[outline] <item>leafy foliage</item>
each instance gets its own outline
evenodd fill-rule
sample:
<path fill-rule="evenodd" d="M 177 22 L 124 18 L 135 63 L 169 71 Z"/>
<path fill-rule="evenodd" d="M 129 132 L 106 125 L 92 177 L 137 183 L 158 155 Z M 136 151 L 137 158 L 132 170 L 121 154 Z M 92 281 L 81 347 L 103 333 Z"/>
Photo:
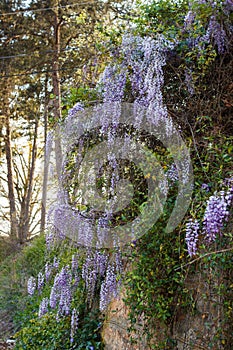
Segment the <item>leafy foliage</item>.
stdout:
<path fill-rule="evenodd" d="M 91 312 L 84 317 L 83 317 L 79 328 L 75 333 L 73 341 L 71 346 L 70 339 L 70 317 L 65 318 L 58 320 L 53 313 L 48 313 L 40 319 L 36 318 L 29 321 L 29 325 L 23 328 L 16 334 L 17 342 L 15 349 L 28 349 L 33 348 L 38 350 L 42 348 L 50 350 L 61 349 L 59 350 L 68 349 L 74 349 L 87 350 L 94 349 L 101 350 L 103 347 L 98 330 L 99 328 L 99 322 L 98 315 Z"/>

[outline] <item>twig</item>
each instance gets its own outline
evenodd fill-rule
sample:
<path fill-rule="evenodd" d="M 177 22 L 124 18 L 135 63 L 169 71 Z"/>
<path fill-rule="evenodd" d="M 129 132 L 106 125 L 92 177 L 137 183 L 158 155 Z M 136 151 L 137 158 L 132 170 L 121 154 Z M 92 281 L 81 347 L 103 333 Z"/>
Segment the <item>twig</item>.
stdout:
<path fill-rule="evenodd" d="M 217 254 L 226 252 L 233 251 L 233 247 L 230 248 L 216 251 L 215 251 L 207 253 L 193 260 L 186 264 L 182 265 L 181 266 L 176 268 L 175 270 L 177 270 L 192 264 L 196 262 L 197 261 L 198 261 L 207 256 L 214 255 L 212 254 Z"/>

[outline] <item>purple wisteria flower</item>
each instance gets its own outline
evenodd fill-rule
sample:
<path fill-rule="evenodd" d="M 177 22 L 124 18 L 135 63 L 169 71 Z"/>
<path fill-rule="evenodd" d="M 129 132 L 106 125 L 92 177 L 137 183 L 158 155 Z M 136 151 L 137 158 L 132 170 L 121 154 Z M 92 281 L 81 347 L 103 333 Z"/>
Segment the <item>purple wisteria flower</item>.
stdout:
<path fill-rule="evenodd" d="M 233 1 L 231 0 L 225 0 L 223 3 L 223 10 L 226 15 L 229 15 L 233 10 Z"/>
<path fill-rule="evenodd" d="M 78 112 L 83 110 L 84 108 L 83 104 L 79 102 L 78 102 L 69 110 L 68 114 L 68 118 L 73 118 Z"/>
<path fill-rule="evenodd" d="M 100 310 L 102 311 L 106 309 L 113 297 L 116 297 L 118 293 L 118 287 L 117 279 L 114 267 L 113 266 L 109 264 L 107 270 L 106 276 L 105 279 L 101 285 L 100 296 Z"/>
<path fill-rule="evenodd" d="M 109 257 L 109 256 L 104 253 L 101 253 L 97 250 L 95 254 L 95 259 L 96 263 L 97 271 L 101 277 L 105 274 L 108 261 Z"/>
<path fill-rule="evenodd" d="M 71 287 L 72 277 L 71 272 L 68 266 L 64 266 L 59 273 L 57 273 L 54 279 L 54 283 L 52 288 L 51 289 L 49 303 L 51 308 L 54 309 L 58 306 L 58 310 L 57 314 L 58 316 L 63 315 L 67 315 L 70 313 L 70 309 L 72 298 L 72 292 Z"/>
<path fill-rule="evenodd" d="M 62 241 L 63 240 L 66 238 L 66 234 L 65 233 L 67 228 L 67 224 L 69 221 L 69 211 L 67 211 L 64 209 L 68 207 L 67 206 L 66 204 L 62 204 L 64 203 L 62 198 L 60 198 L 59 201 L 61 204 L 56 206 L 54 209 L 54 218 L 53 218 L 55 225 L 57 237 Z"/>
<path fill-rule="evenodd" d="M 188 223 L 186 225 L 186 234 L 185 239 L 187 246 L 189 256 L 191 257 L 195 255 L 197 250 L 198 235 L 199 227 L 200 229 L 198 220 L 196 220 L 190 219 Z"/>
<path fill-rule="evenodd" d="M 195 19 L 196 15 L 192 10 L 189 10 L 184 19 L 184 27 L 185 29 L 189 29 L 192 25 Z"/>
<path fill-rule="evenodd" d="M 97 281 L 97 263 L 95 258 L 96 257 L 92 255 L 91 251 L 88 251 L 85 262 L 84 263 L 82 267 L 82 277 L 85 282 L 85 284 L 87 292 L 87 297 L 89 304 L 92 300 L 94 295 L 96 283 Z"/>
<path fill-rule="evenodd" d="M 41 272 L 38 273 L 38 278 L 37 287 L 39 292 L 41 292 L 44 286 L 45 282 L 45 278 L 43 273 Z"/>
<path fill-rule="evenodd" d="M 56 271 L 58 269 L 60 261 L 59 260 L 57 257 L 54 257 L 53 263 L 53 267 Z"/>
<path fill-rule="evenodd" d="M 163 103 L 162 94 L 162 89 L 164 81 L 163 71 L 163 67 L 166 63 L 166 58 L 167 52 L 173 48 L 177 44 L 168 40 L 162 35 L 158 35 L 155 39 L 148 37 L 143 38 L 136 36 L 125 35 L 122 40 L 121 51 L 124 57 L 125 63 L 126 66 L 130 66 L 130 72 L 129 76 L 133 92 L 136 98 L 134 103 L 147 107 L 151 106 L 148 112 L 148 118 L 155 122 L 158 122 L 151 117 L 155 115 L 158 120 L 167 117 L 167 110 Z M 155 113 L 151 113 L 151 111 L 155 111 Z"/>
<path fill-rule="evenodd" d="M 71 290 L 70 285 L 66 285 L 68 286 L 63 286 L 62 290 L 61 288 L 61 292 L 60 299 L 58 309 L 58 315 L 66 315 L 66 316 L 70 314 L 70 310 L 72 298 Z"/>
<path fill-rule="evenodd" d="M 204 28 L 206 27 L 204 35 L 199 36 L 195 36 L 195 37 L 191 34 L 188 39 L 188 45 L 192 48 L 197 48 L 200 52 L 205 49 L 205 45 L 211 43 L 216 46 L 219 54 L 224 53 L 227 49 L 229 45 L 229 41 L 227 38 L 227 34 L 225 26 L 223 25 L 227 22 L 221 19 L 224 13 L 227 17 L 233 9 L 233 4 L 232 0 L 229 0 L 218 2 L 214 0 L 196 0 L 198 1 L 189 2 L 189 10 L 186 15 L 184 21 L 184 30 L 189 30 L 194 24 L 195 19 L 200 20 L 200 16 L 198 17 L 196 12 L 197 8 L 197 4 L 202 5 L 206 5 L 211 13 L 207 20 L 207 24 L 202 27 Z M 232 31 L 232 26 L 228 26 L 228 30 Z"/>
<path fill-rule="evenodd" d="M 48 306 L 49 302 L 48 298 L 43 298 L 40 304 L 39 308 L 38 317 L 40 318 L 48 312 Z"/>
<path fill-rule="evenodd" d="M 168 180 L 170 180 L 171 183 L 174 183 L 179 180 L 179 176 L 177 168 L 175 163 L 171 163 L 173 164 L 171 165 L 166 173 L 166 176 Z"/>
<path fill-rule="evenodd" d="M 217 47 L 219 54 L 221 54 L 225 52 L 227 45 L 227 35 L 225 29 L 224 29 L 222 24 L 217 21 L 216 15 L 212 15 L 210 18 L 207 29 L 205 33 L 202 37 L 199 38 L 197 45 L 201 50 L 203 46 L 203 43 L 210 43 L 212 38 L 213 43 L 217 46 Z"/>
<path fill-rule="evenodd" d="M 101 79 L 101 83 L 103 86 L 103 94 L 104 102 L 117 102 L 117 101 L 121 102 L 123 98 L 126 81 L 126 72 L 127 72 L 124 66 L 119 66 L 115 65 L 111 66 L 111 65 L 106 67 L 103 74 Z"/>
<path fill-rule="evenodd" d="M 201 189 L 207 192 L 211 191 L 210 190 L 210 188 L 208 184 L 204 183 L 203 183 L 201 187 Z"/>
<path fill-rule="evenodd" d="M 45 266 L 45 278 L 46 282 L 48 282 L 52 273 L 52 266 L 47 262 Z"/>
<path fill-rule="evenodd" d="M 36 280 L 32 275 L 28 280 L 27 286 L 28 294 L 32 296 L 33 295 L 34 295 L 36 288 Z"/>
<path fill-rule="evenodd" d="M 46 247 L 48 251 L 52 249 L 54 242 L 54 233 L 52 232 L 47 232 L 45 236 L 46 243 Z"/>
<path fill-rule="evenodd" d="M 71 323 L 70 340 L 71 345 L 74 341 L 74 336 L 78 328 L 79 314 L 79 312 L 74 308 L 72 311 L 71 319 Z"/>
<path fill-rule="evenodd" d="M 97 222 L 97 238 L 98 236 L 97 248 L 101 247 L 102 246 L 108 241 L 109 237 L 109 223 L 111 219 L 111 213 L 108 213 L 105 211 L 104 215 L 99 218 Z"/>
<path fill-rule="evenodd" d="M 229 178 L 225 179 L 225 184 L 227 187 L 225 198 L 228 206 L 232 206 L 233 202 L 233 177 L 231 178 Z"/>
<path fill-rule="evenodd" d="M 229 214 L 228 208 L 228 203 L 226 198 L 225 197 L 225 192 L 221 191 L 219 195 L 215 195 L 211 196 L 210 197 L 207 202 L 207 206 L 205 211 L 203 225 L 203 232 L 205 235 L 207 242 L 211 242 L 215 241 L 217 235 L 220 234 L 225 222 L 226 221 Z"/>
<path fill-rule="evenodd" d="M 50 295 L 49 304 L 52 309 L 55 309 L 57 305 L 58 299 L 59 301 L 59 296 L 58 292 L 56 288 L 56 286 L 53 286 L 51 289 Z"/>
<path fill-rule="evenodd" d="M 213 38 L 214 42 L 218 49 L 219 54 L 224 53 L 224 52 L 227 45 L 227 36 L 225 31 L 222 25 L 217 20 L 215 16 L 212 16 L 209 23 L 209 27 L 208 30 L 210 31 Z"/>
<path fill-rule="evenodd" d="M 61 272 L 59 274 L 58 281 L 58 285 L 61 287 L 66 286 L 70 283 L 71 279 L 71 276 L 68 264 L 67 266 L 62 267 Z"/>

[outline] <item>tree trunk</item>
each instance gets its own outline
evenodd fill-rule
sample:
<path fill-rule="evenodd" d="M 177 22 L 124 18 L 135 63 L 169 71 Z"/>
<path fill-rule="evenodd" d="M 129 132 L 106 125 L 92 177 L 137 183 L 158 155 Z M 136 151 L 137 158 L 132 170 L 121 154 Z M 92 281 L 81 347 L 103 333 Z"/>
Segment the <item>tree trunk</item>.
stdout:
<path fill-rule="evenodd" d="M 9 97 L 9 93 L 7 93 L 7 88 L 4 100 L 4 104 L 3 108 L 5 120 L 5 126 L 6 130 L 4 139 L 5 143 L 5 153 L 7 165 L 7 178 L 8 196 L 10 211 L 10 235 L 13 240 L 17 239 L 18 237 L 18 223 L 16 205 L 14 189 L 13 166 L 12 157 L 11 134 L 10 118 Z"/>
<path fill-rule="evenodd" d="M 37 147 L 38 125 L 38 119 L 36 119 L 35 124 L 35 128 L 34 132 L 33 143 L 31 153 L 29 158 L 28 167 L 28 173 L 26 181 L 26 186 L 23 200 L 21 204 L 21 209 L 19 227 L 19 240 L 22 245 L 28 239 L 30 234 L 29 229 L 30 229 L 29 225 L 31 212 L 30 207 L 31 205 L 32 193 L 34 177 L 36 161 L 37 157 Z"/>
<path fill-rule="evenodd" d="M 47 85 L 48 79 L 46 79 L 45 94 L 44 118 L 44 165 L 43 178 L 42 193 L 41 212 L 40 233 L 43 233 L 45 229 L 46 211 L 47 192 L 48 178 L 49 163 L 50 157 L 50 151 L 48 155 L 47 149 L 48 150 L 47 146 L 48 124 L 48 111 L 47 90 Z"/>
<path fill-rule="evenodd" d="M 62 155 L 60 135 L 59 128 L 59 123 L 61 120 L 61 92 L 60 81 L 59 68 L 60 44 L 60 30 L 62 19 L 59 19 L 59 12 L 58 3 L 59 2 L 55 1 L 54 18 L 54 45 L 53 49 L 54 53 L 52 69 L 53 71 L 52 81 L 53 85 L 54 103 L 54 116 L 56 128 L 55 139 L 55 146 L 56 168 L 58 178 L 58 182 L 60 182 L 61 171 Z"/>

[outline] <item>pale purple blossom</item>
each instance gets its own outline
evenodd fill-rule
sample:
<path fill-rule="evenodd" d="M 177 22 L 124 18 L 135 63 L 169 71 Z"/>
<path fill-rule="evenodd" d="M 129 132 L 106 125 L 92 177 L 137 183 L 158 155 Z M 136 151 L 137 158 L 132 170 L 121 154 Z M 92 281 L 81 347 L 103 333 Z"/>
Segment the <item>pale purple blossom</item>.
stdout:
<path fill-rule="evenodd" d="M 191 257 L 195 255 L 197 250 L 197 246 L 199 231 L 200 228 L 198 220 L 196 220 L 190 219 L 186 225 L 186 234 L 185 239 L 187 246 L 189 256 Z"/>
<path fill-rule="evenodd" d="M 168 180 L 172 183 L 174 183 L 179 180 L 179 176 L 176 164 L 174 163 L 173 162 L 166 173 L 166 176 Z"/>
<path fill-rule="evenodd" d="M 87 296 L 88 302 L 91 302 L 93 298 L 95 290 L 96 283 L 97 281 L 97 262 L 90 250 L 87 254 L 85 262 L 83 263 L 82 270 L 82 277 L 85 282 L 85 284 L 87 292 Z"/>
<path fill-rule="evenodd" d="M 210 20 L 208 29 L 207 31 L 209 30 L 213 38 L 214 42 L 218 49 L 218 51 L 220 54 L 224 52 L 227 45 L 227 36 L 225 31 L 222 25 L 217 20 L 215 16 L 212 16 Z"/>
<path fill-rule="evenodd" d="M 69 266 L 63 266 L 58 276 L 58 281 L 57 281 L 59 286 L 62 287 L 67 286 L 70 282 L 71 278 L 70 269 L 69 271 Z"/>
<path fill-rule="evenodd" d="M 212 242 L 216 240 L 217 235 L 221 234 L 224 224 L 227 219 L 229 212 L 227 206 L 227 200 L 226 200 L 224 191 L 221 191 L 219 195 L 215 195 L 211 196 L 210 197 L 207 202 L 207 206 L 205 211 L 203 223 L 203 232 L 208 242 Z"/>
<path fill-rule="evenodd" d="M 104 102 L 113 102 L 122 101 L 124 94 L 125 85 L 126 81 L 126 70 L 124 66 L 120 67 L 116 65 L 109 65 L 105 69 L 101 79 L 101 83 L 103 86 L 103 96 Z"/>
<path fill-rule="evenodd" d="M 34 295 L 36 288 L 36 280 L 32 275 L 28 280 L 27 286 L 28 294 L 32 296 L 33 295 Z"/>
<path fill-rule="evenodd" d="M 97 248 L 105 245 L 109 238 L 109 219 L 110 219 L 108 214 L 104 214 L 104 216 L 102 216 L 98 219 L 97 224 L 97 238 L 98 236 Z"/>
<path fill-rule="evenodd" d="M 201 187 L 201 189 L 206 191 L 207 192 L 211 191 L 210 190 L 210 188 L 208 184 L 204 183 L 203 183 Z"/>
<path fill-rule="evenodd" d="M 58 269 L 59 265 L 59 259 L 56 257 L 54 257 L 53 263 L 53 267 L 56 271 Z"/>
<path fill-rule="evenodd" d="M 70 337 L 70 341 L 71 345 L 73 343 L 75 334 L 78 328 L 79 314 L 79 313 L 76 309 L 75 307 L 72 311 L 71 320 L 71 326 Z"/>
<path fill-rule="evenodd" d="M 66 316 L 70 314 L 71 301 L 72 301 L 71 287 L 70 284 L 65 285 L 67 286 L 62 286 L 61 290 L 60 299 L 58 307 L 58 314 L 61 315 L 66 315 Z"/>
<path fill-rule="evenodd" d="M 113 298 L 117 296 L 118 292 L 118 287 L 117 278 L 114 267 L 110 264 L 109 263 L 107 270 L 105 279 L 102 283 L 101 285 L 100 296 L 100 310 L 102 311 L 106 309 L 112 299 Z"/>
<path fill-rule="evenodd" d="M 100 253 L 97 249 L 95 255 L 96 266 L 98 274 L 102 277 L 105 274 L 108 261 L 109 257 L 109 256 L 104 253 Z"/>
<path fill-rule="evenodd" d="M 56 286 L 54 284 L 53 287 L 51 289 L 50 295 L 49 304 L 52 309 L 55 309 L 57 305 L 59 298 L 59 292 Z"/>
<path fill-rule="evenodd" d="M 59 273 L 57 273 L 54 279 L 53 287 L 51 289 L 49 303 L 51 308 L 54 309 L 58 306 L 58 315 L 68 315 L 70 311 L 70 307 L 72 299 L 72 293 L 71 289 L 72 279 L 71 272 L 68 266 L 64 266 Z"/>
<path fill-rule="evenodd" d="M 233 10 L 233 0 L 225 0 L 223 3 L 223 10 L 226 15 L 230 15 L 230 14 Z"/>
<path fill-rule="evenodd" d="M 47 262 L 45 266 L 45 278 L 46 282 L 48 282 L 52 273 L 52 266 Z"/>
<path fill-rule="evenodd" d="M 47 232 L 45 236 L 46 243 L 46 247 L 48 251 L 52 249 L 54 242 L 54 233 L 52 232 Z"/>
<path fill-rule="evenodd" d="M 228 45 L 227 39 L 227 35 L 222 23 L 219 23 L 216 17 L 216 15 L 212 15 L 210 18 L 207 29 L 204 35 L 200 37 L 198 41 L 197 45 L 201 50 L 203 47 L 203 43 L 208 43 L 213 42 L 213 44 L 217 46 L 218 53 L 220 54 L 224 53 Z"/>
<path fill-rule="evenodd" d="M 69 110 L 68 114 L 68 118 L 72 118 L 76 116 L 78 112 L 83 110 L 84 108 L 83 104 L 79 102 L 78 102 Z"/>
<path fill-rule="evenodd" d="M 162 35 L 158 35 L 156 39 L 149 37 L 142 38 L 138 36 L 136 37 L 128 35 L 125 35 L 122 41 L 121 50 L 124 56 L 126 63 L 131 66 L 131 71 L 129 75 L 131 81 L 133 92 L 136 98 L 134 103 L 147 107 L 151 106 L 151 110 L 157 111 L 155 114 L 157 119 L 162 119 L 167 117 L 167 110 L 163 103 L 162 93 L 161 92 L 164 82 L 163 67 L 166 63 L 166 55 L 169 50 L 173 49 L 176 44 L 168 40 Z M 149 112 L 147 117 L 152 119 L 152 122 L 156 122 L 152 117 L 153 113 Z"/>
<path fill-rule="evenodd" d="M 37 288 L 40 293 L 41 291 L 44 286 L 45 282 L 45 278 L 43 273 L 41 272 L 38 273 L 38 277 Z"/>
<path fill-rule="evenodd" d="M 40 318 L 48 312 L 48 306 L 49 302 L 48 298 L 43 298 L 40 304 L 39 308 L 38 317 Z"/>
<path fill-rule="evenodd" d="M 193 12 L 195 11 L 189 10 L 184 19 L 184 28 L 186 29 L 190 29 L 191 25 L 192 26 L 196 16 L 197 15 Z"/>

